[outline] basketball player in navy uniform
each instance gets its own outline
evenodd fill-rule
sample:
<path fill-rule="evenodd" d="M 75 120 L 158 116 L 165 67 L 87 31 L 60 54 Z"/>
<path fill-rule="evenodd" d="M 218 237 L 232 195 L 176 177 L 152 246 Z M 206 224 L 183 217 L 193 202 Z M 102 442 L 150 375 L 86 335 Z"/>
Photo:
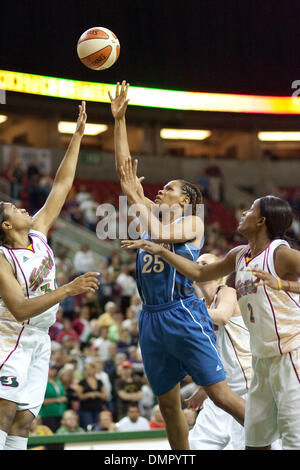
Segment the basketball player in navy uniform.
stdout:
<path fill-rule="evenodd" d="M 202 385 L 213 402 L 231 414 L 242 424 L 244 417 L 245 401 L 230 389 L 225 379 L 225 372 L 216 347 L 216 341 L 212 323 L 204 303 L 194 295 L 192 282 L 159 257 L 140 249 L 137 255 L 137 281 L 144 308 L 139 318 L 140 343 L 145 370 L 150 384 L 157 398 L 165 422 L 169 442 L 172 449 L 189 449 L 188 438 L 188 428 L 181 408 L 180 389 L 180 381 L 189 374 L 197 385 Z M 203 222 L 196 214 L 197 205 L 203 201 L 199 188 L 190 183 L 182 180 L 169 181 L 158 194 L 154 202 L 145 198 L 141 184 L 136 174 L 137 162 L 132 166 L 127 138 L 125 115 L 128 102 L 127 95 L 129 86 L 124 83 L 117 84 L 115 98 L 110 94 L 112 113 L 115 119 L 115 140 L 116 168 L 119 175 L 123 192 L 127 195 L 131 204 L 138 204 L 141 227 L 141 238 L 146 241 L 152 239 L 168 247 L 170 251 L 196 263 L 203 241 Z M 154 205 L 164 208 L 171 221 L 166 224 L 161 223 L 152 210 Z M 190 205 L 192 211 L 191 215 L 184 216 L 185 205 Z"/>

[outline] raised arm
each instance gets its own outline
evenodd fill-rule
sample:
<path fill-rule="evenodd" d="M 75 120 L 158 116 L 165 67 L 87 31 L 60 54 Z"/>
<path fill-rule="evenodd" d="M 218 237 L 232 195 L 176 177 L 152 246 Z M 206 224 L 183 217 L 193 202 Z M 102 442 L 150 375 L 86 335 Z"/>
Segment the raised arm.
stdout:
<path fill-rule="evenodd" d="M 222 260 L 202 266 L 170 251 L 161 245 L 145 240 L 137 240 L 133 241 L 127 240 L 122 242 L 121 240 L 122 248 L 131 249 L 141 249 L 147 252 L 158 256 L 164 259 L 169 264 L 175 267 L 175 269 L 190 279 L 199 282 L 205 282 L 221 278 L 235 271 L 235 262 L 237 254 L 241 247 L 236 247 L 229 251 L 225 257 Z"/>
<path fill-rule="evenodd" d="M 127 135 L 126 120 L 125 116 L 129 99 L 127 98 L 129 87 L 129 83 L 123 81 L 120 87 L 119 81 L 116 86 L 115 97 L 113 98 L 109 90 L 108 92 L 111 103 L 111 111 L 115 121 L 114 128 L 115 161 L 116 166 L 116 170 L 119 176 L 121 175 L 120 170 L 121 166 L 124 164 L 126 159 L 130 154 Z"/>
<path fill-rule="evenodd" d="M 120 179 L 121 177 L 121 169 L 124 165 L 128 157 L 130 157 L 130 151 L 128 142 L 126 120 L 126 112 L 128 104 L 130 100 L 127 98 L 129 89 L 129 83 L 126 84 L 126 80 L 121 83 L 118 82 L 116 86 L 115 97 L 113 98 L 111 93 L 109 90 L 108 92 L 111 103 L 111 111 L 114 118 L 114 135 L 115 157 L 115 164 L 117 173 Z M 138 188 L 140 197 L 142 198 L 144 204 L 149 205 L 153 205 L 152 201 L 144 196 L 144 192 L 141 183 Z M 144 179 L 143 177 L 139 178 L 137 176 L 137 182 L 139 183 Z M 133 202 L 130 199 L 129 202 Z"/>
<path fill-rule="evenodd" d="M 33 229 L 38 230 L 45 234 L 46 234 L 57 218 L 58 217 L 65 202 L 66 198 L 72 187 L 75 175 L 80 147 L 81 141 L 84 134 L 85 125 L 87 117 L 86 112 L 86 105 L 83 101 L 81 106 L 79 104 L 79 115 L 75 132 L 68 147 L 67 151 L 57 171 L 54 181 L 52 189 L 44 205 L 33 217 Z"/>
<path fill-rule="evenodd" d="M 198 242 L 202 239 L 204 230 L 203 222 L 200 217 L 192 215 L 188 215 L 181 221 L 175 224 L 162 220 L 162 222 L 158 219 L 155 210 L 155 206 L 144 204 L 143 198 L 140 194 L 139 187 L 140 184 L 137 178 L 137 159 L 132 165 L 131 157 L 128 157 L 125 162 L 121 167 L 121 185 L 124 192 L 135 206 L 136 212 L 141 223 L 143 230 L 149 234 L 151 239 L 159 243 L 182 243 L 194 240 Z M 177 212 L 179 207 L 173 206 L 174 211 Z"/>
<path fill-rule="evenodd" d="M 212 319 L 213 323 L 220 325 L 225 325 L 229 321 L 231 317 L 235 315 L 240 314 L 238 305 L 237 300 L 236 291 L 232 288 L 227 286 L 223 286 L 218 292 L 216 305 L 214 309 L 208 308 L 209 315 Z"/>
<path fill-rule="evenodd" d="M 92 292 L 98 288 L 99 282 L 97 277 L 100 273 L 88 273 L 75 279 L 71 282 L 48 293 L 29 299 L 25 298 L 21 287 L 15 277 L 11 267 L 3 255 L 0 255 L 0 296 L 8 309 L 20 323 L 38 315 L 60 302 L 69 296 L 74 296 L 84 292 Z"/>

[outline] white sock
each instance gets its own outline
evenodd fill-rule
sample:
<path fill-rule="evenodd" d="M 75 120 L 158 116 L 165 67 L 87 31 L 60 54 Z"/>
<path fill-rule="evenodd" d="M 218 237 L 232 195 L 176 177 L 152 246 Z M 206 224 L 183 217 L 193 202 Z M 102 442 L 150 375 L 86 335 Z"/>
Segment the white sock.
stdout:
<path fill-rule="evenodd" d="M 27 446 L 28 438 L 17 436 L 7 436 L 5 444 L 4 450 L 27 450 Z"/>
<path fill-rule="evenodd" d="M 4 450 L 4 448 L 7 436 L 7 433 L 1 430 L 0 431 L 0 450 Z"/>

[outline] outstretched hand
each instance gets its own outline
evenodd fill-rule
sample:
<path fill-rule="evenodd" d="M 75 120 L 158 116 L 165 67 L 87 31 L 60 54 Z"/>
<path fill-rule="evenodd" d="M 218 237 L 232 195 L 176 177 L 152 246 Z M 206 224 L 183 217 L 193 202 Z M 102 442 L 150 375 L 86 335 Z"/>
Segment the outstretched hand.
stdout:
<path fill-rule="evenodd" d="M 87 120 L 86 107 L 86 102 L 84 101 L 83 100 L 81 105 L 79 105 L 79 114 L 75 133 L 77 133 L 81 138 L 84 134 L 86 121 Z"/>
<path fill-rule="evenodd" d="M 142 249 L 147 252 L 155 255 L 159 255 L 160 254 L 162 250 L 162 246 L 153 242 L 142 239 L 138 240 L 122 240 L 121 243 L 121 247 L 125 249 Z"/>
<path fill-rule="evenodd" d="M 108 93 L 111 103 L 111 108 L 112 114 L 115 119 L 122 119 L 125 115 L 128 103 L 129 103 L 129 99 L 127 99 L 127 96 L 130 84 L 128 82 L 127 85 L 125 80 L 123 80 L 120 88 L 120 82 L 118 82 L 116 86 L 115 97 L 116 98 L 113 98 L 110 91 L 108 91 Z"/>
<path fill-rule="evenodd" d="M 265 271 L 259 269 L 253 268 L 247 268 L 246 271 L 250 271 L 260 280 L 254 285 L 259 286 L 266 286 L 275 290 L 280 290 L 277 278 Z"/>
<path fill-rule="evenodd" d="M 127 196 L 131 197 L 136 195 L 141 198 L 145 197 L 144 196 L 144 192 L 141 183 L 144 177 L 137 178 L 137 172 L 138 162 L 136 158 L 133 163 L 130 156 L 125 161 L 124 165 L 120 166 L 120 182 L 122 190 Z"/>

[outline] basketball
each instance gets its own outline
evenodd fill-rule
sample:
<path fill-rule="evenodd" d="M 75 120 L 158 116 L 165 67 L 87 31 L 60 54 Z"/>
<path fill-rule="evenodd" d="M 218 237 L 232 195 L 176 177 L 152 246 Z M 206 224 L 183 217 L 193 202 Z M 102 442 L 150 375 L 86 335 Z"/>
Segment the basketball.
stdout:
<path fill-rule="evenodd" d="M 120 51 L 120 44 L 118 39 L 114 33 L 108 29 L 103 27 L 93 27 L 84 32 L 79 39 L 77 45 L 77 50 L 78 56 L 82 63 L 89 68 L 95 70 L 105 70 L 112 66 L 118 59 Z"/>

